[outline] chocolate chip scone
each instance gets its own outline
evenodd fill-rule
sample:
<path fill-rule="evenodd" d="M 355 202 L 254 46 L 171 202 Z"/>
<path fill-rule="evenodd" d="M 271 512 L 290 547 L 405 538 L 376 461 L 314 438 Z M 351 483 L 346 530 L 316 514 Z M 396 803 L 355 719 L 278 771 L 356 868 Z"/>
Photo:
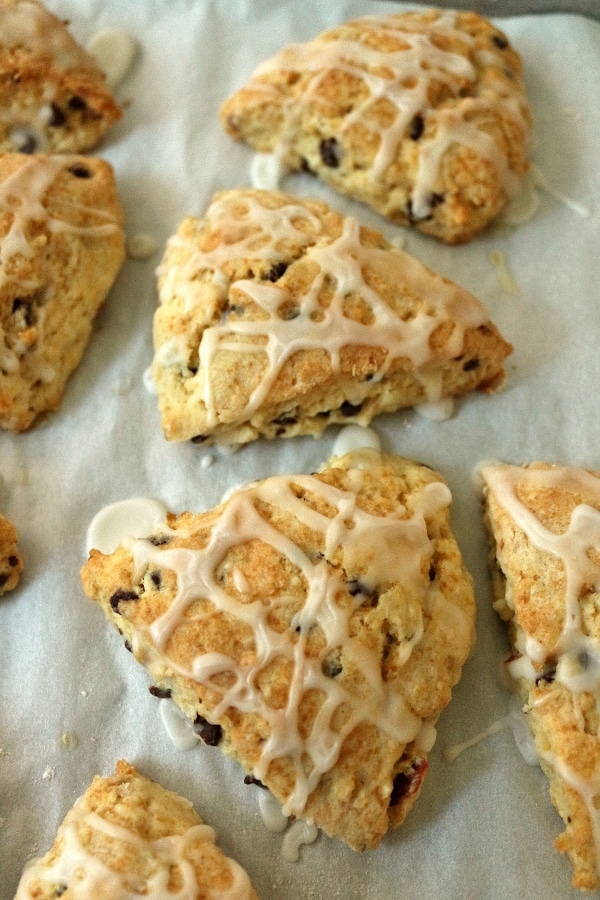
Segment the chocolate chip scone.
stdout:
<path fill-rule="evenodd" d="M 527 154 L 532 118 L 523 83 L 520 58 L 506 38 L 490 21 L 474 13 L 429 10 L 359 18 L 326 32 L 306 44 L 292 44 L 259 66 L 249 81 L 222 105 L 221 116 L 225 131 L 262 153 L 275 153 L 286 168 L 313 172 L 338 191 L 367 203 L 386 217 L 451 243 L 469 241 L 500 212 L 528 169 Z"/>
<path fill-rule="evenodd" d="M 473 585 L 449 526 L 450 491 L 437 472 L 402 458 L 365 449 L 333 459 L 316 475 L 276 476 L 241 489 L 210 513 L 169 515 L 163 526 L 147 539 L 126 541 L 109 556 L 93 550 L 81 573 L 86 595 L 100 604 L 162 694 L 171 696 L 207 743 L 220 746 L 275 795 L 287 814 L 311 821 L 355 849 L 374 849 L 390 826 L 401 824 L 419 794 L 428 766 L 427 756 L 435 738 L 435 723 L 458 679 L 474 637 Z"/>
<path fill-rule="evenodd" d="M 485 502 L 485 517 L 490 535 L 495 608 L 508 623 L 513 651 L 507 665 L 521 696 L 542 769 L 549 778 L 551 800 L 564 821 L 565 830 L 555 842 L 558 849 L 568 854 L 574 867 L 573 886 L 586 889 L 600 889 L 600 718 L 598 710 L 600 687 L 600 473 L 538 462 L 520 467 L 501 464 L 487 465 L 481 468 Z"/>
<path fill-rule="evenodd" d="M 0 427 L 17 432 L 27 429 L 39 414 L 59 407 L 67 379 L 78 365 L 91 335 L 93 319 L 117 276 L 125 256 L 121 209 L 112 168 L 108 163 L 93 157 L 4 154 L 0 156 Z"/>
<path fill-rule="evenodd" d="M 17 531 L 13 524 L 0 513 L 0 596 L 6 592 L 16 587 L 23 569 L 23 561 L 18 548 L 18 536 Z"/>
<path fill-rule="evenodd" d="M 493 325 L 484 306 L 468 292 L 427 269 L 415 259 L 388 243 L 380 233 L 334 211 L 324 203 L 277 192 L 242 189 L 217 193 L 202 219 L 187 218 L 170 240 L 158 271 L 159 305 L 155 314 L 153 371 L 164 433 L 169 441 L 190 439 L 206 443 L 245 443 L 258 437 L 271 438 L 320 433 L 330 424 L 354 421 L 366 426 L 376 414 L 459 395 L 477 388 L 491 392 L 504 382 L 503 360 L 512 349 Z"/>
<path fill-rule="evenodd" d="M 122 111 L 107 86 L 105 77 L 92 56 L 81 47 L 70 34 L 65 23 L 53 15 L 37 0 L 0 0 L 0 152 L 21 152 L 78 153 L 94 147 L 110 126 L 122 117 Z"/>
<path fill-rule="evenodd" d="M 238 863 L 224 855 L 215 844 L 214 830 L 203 823 L 188 800 L 150 780 L 125 761 L 118 761 L 114 775 L 104 777 L 96 776 L 90 786 L 69 812 L 58 830 L 54 845 L 45 856 L 26 866 L 14 900 L 53 900 L 59 896 L 67 900 L 120 900 L 137 897 L 160 899 L 179 897 L 200 900 L 229 897 L 241 900 L 258 900 L 248 876 Z"/>

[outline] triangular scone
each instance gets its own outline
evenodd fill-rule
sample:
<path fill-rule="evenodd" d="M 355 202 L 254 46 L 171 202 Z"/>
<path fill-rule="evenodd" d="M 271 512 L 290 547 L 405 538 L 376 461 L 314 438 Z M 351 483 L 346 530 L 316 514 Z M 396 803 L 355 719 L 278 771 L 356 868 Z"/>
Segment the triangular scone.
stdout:
<path fill-rule="evenodd" d="M 17 545 L 18 537 L 17 530 L 10 521 L 0 514 L 0 595 L 14 588 L 18 583 L 23 567 L 23 561 Z"/>
<path fill-rule="evenodd" d="M 474 13 L 431 10 L 365 17 L 343 24 L 307 43 L 290 45 L 258 67 L 249 81 L 221 106 L 221 119 L 226 132 L 262 153 L 275 153 L 285 167 L 313 172 L 334 188 L 367 204 L 399 224 L 408 224 L 450 243 L 465 241 L 477 234 L 499 213 L 526 173 L 531 114 L 523 83 L 520 59 L 505 37 L 490 21 Z"/>
<path fill-rule="evenodd" d="M 424 466 L 368 449 L 334 459 L 317 475 L 276 476 L 240 489 L 215 510 L 197 515 L 168 516 L 164 526 L 146 540 L 129 540 L 107 557 L 93 549 L 81 575 L 87 596 L 98 601 L 160 690 L 167 690 L 207 742 L 217 745 L 273 792 L 289 814 L 311 821 L 356 849 L 375 848 L 390 825 L 400 825 L 418 795 L 428 765 L 426 756 L 435 738 L 434 725 L 458 678 L 474 637 L 473 586 L 449 526 L 450 493 L 441 476 Z"/>
<path fill-rule="evenodd" d="M 565 831 L 556 841 L 557 848 L 569 854 L 574 868 L 573 885 L 580 888 L 600 889 L 600 749 L 598 700 L 600 692 L 600 473 L 540 463 L 521 467 L 500 464 L 486 465 L 480 470 L 484 486 L 485 514 L 492 542 L 491 564 L 496 610 L 509 624 L 513 654 L 507 666 L 518 685 L 543 771 L 549 778 L 551 800 L 565 822 Z"/>
<path fill-rule="evenodd" d="M 91 149 L 113 123 L 121 118 L 122 112 L 107 86 L 105 76 L 92 56 L 73 39 L 64 22 L 52 14 L 37 0 L 0 0 L 0 152 L 18 151 L 23 152 L 76 153 Z"/>
<path fill-rule="evenodd" d="M 52 900 L 63 896 L 72 900 L 120 900 L 137 897 L 168 898 L 183 897 L 195 900 L 217 897 L 234 897 L 240 900 L 258 900 L 248 876 L 238 863 L 224 855 L 215 844 L 215 832 L 200 819 L 189 801 L 145 777 L 126 761 L 118 761 L 114 775 L 104 777 L 96 776 L 91 785 L 69 812 L 58 830 L 54 845 L 46 855 L 26 866 L 14 900 Z"/>
<path fill-rule="evenodd" d="M 78 365 L 91 335 L 93 320 L 124 262 L 123 218 L 112 168 L 108 163 L 94 157 L 3 154 L 0 158 L 0 427 L 19 432 L 27 429 L 41 412 L 58 409 L 67 379 Z"/>
<path fill-rule="evenodd" d="M 240 189 L 217 193 L 203 219 L 187 218 L 169 241 L 158 274 L 160 304 L 155 314 L 153 372 L 165 436 L 171 440 L 193 439 L 199 442 L 244 443 L 259 437 L 272 438 L 321 433 L 328 424 L 355 422 L 365 425 L 377 414 L 480 389 L 490 391 L 504 383 L 503 360 L 512 349 L 491 322 L 484 306 L 470 293 L 424 267 L 420 262 L 388 243 L 380 233 L 332 210 L 325 203 L 277 192 Z"/>

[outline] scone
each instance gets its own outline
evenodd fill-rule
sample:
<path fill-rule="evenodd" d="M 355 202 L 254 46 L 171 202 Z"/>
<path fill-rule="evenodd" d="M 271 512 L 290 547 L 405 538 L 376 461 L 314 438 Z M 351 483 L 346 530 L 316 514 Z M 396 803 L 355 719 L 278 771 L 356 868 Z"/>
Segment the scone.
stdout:
<path fill-rule="evenodd" d="M 0 0 L 0 152 L 20 152 L 77 153 L 93 148 L 110 126 L 122 117 L 122 111 L 107 86 L 104 75 L 93 58 L 71 36 L 65 23 L 53 15 L 37 0 Z"/>
<path fill-rule="evenodd" d="M 17 531 L 13 524 L 0 513 L 0 596 L 6 592 L 16 587 L 23 569 L 23 561 L 18 548 L 18 536 Z"/>
<path fill-rule="evenodd" d="M 588 889 L 600 889 L 600 718 L 598 708 L 600 689 L 600 473 L 542 463 L 519 467 L 501 464 L 487 465 L 481 469 L 485 501 L 485 515 L 492 542 L 491 564 L 496 610 L 508 622 L 513 652 L 507 667 L 517 683 L 542 768 L 549 778 L 551 800 L 565 822 L 565 831 L 556 841 L 557 848 L 570 856 L 574 868 L 573 886 Z"/>
<path fill-rule="evenodd" d="M 28 428 L 39 414 L 59 407 L 67 379 L 79 363 L 90 337 L 94 318 L 119 272 L 125 256 L 122 212 L 112 169 L 108 163 L 93 157 L 4 154 L 0 156 L 0 427 L 19 432 Z"/>
<path fill-rule="evenodd" d="M 312 171 L 336 190 L 364 202 L 399 224 L 411 226 L 452 244 L 471 239 L 495 217 L 518 188 L 528 166 L 527 157 L 532 118 L 523 83 L 521 61 L 504 34 L 488 20 L 474 13 L 430 10 L 360 18 L 326 32 L 306 44 L 292 44 L 259 66 L 248 82 L 222 105 L 221 116 L 225 131 L 258 151 L 275 154 L 287 169 Z"/>
<path fill-rule="evenodd" d="M 326 203 L 278 192 L 241 189 L 217 193 L 202 219 L 187 218 L 169 240 L 158 273 L 159 305 L 155 314 L 153 375 L 166 439 L 239 444 L 256 439 L 320 434 L 330 424 L 354 422 L 367 425 L 376 414 L 459 395 L 477 388 L 490 392 L 504 382 L 503 360 L 512 349 L 493 325 L 484 306 L 470 293 L 431 271 L 391 244 L 378 232 L 332 210 Z"/>
<path fill-rule="evenodd" d="M 69 812 L 59 829 L 53 846 L 44 857 L 29 864 L 24 871 L 15 900 L 110 900 L 150 897 L 163 899 L 181 897 L 187 900 L 205 900 L 218 897 L 240 900 L 258 900 L 248 876 L 238 863 L 224 855 L 215 844 L 215 832 L 201 821 L 189 801 L 145 777 L 126 761 L 118 761 L 114 775 L 107 777 L 96 776 L 91 785 Z"/>
<path fill-rule="evenodd" d="M 357 850 L 376 848 L 389 826 L 401 824 L 418 795 L 428 767 L 427 754 L 435 739 L 435 723 L 458 679 L 474 638 L 474 600 L 471 580 L 449 526 L 450 491 L 437 472 L 399 457 L 364 449 L 333 459 L 316 475 L 275 476 L 240 489 L 214 510 L 203 514 L 168 515 L 163 527 L 146 539 L 126 541 L 110 556 L 93 549 L 81 573 L 85 593 L 100 604 L 163 695 L 169 694 L 205 741 L 235 758 L 283 804 L 284 813 L 310 821 Z"/>

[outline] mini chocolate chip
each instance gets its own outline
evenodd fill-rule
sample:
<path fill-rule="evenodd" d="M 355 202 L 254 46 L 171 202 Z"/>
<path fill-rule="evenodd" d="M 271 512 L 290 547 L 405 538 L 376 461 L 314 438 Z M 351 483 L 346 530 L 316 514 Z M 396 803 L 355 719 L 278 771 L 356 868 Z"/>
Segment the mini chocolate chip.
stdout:
<path fill-rule="evenodd" d="M 172 694 L 171 688 L 161 688 L 155 685 L 150 685 L 149 690 L 150 694 L 155 697 L 161 699 L 170 699 Z"/>
<path fill-rule="evenodd" d="M 124 645 L 126 650 L 130 652 L 132 652 L 132 646 L 130 641 L 129 640 L 125 640 Z"/>
<path fill-rule="evenodd" d="M 8 562 L 11 567 L 13 567 L 17 565 L 19 561 L 18 557 L 14 555 L 12 555 L 8 557 Z"/>
<path fill-rule="evenodd" d="M 292 425 L 297 423 L 297 416 L 283 415 L 272 420 L 272 424 L 281 425 Z"/>
<path fill-rule="evenodd" d="M 244 778 L 244 785 L 255 785 L 261 788 L 266 788 L 266 786 L 258 779 L 251 775 L 246 775 Z"/>
<path fill-rule="evenodd" d="M 426 199 L 426 203 L 427 211 L 422 215 L 416 216 L 413 210 L 412 200 L 409 198 L 406 209 L 406 214 L 408 221 L 412 224 L 421 221 L 426 221 L 432 218 L 432 210 L 445 200 L 445 195 L 440 193 L 431 192 Z"/>
<path fill-rule="evenodd" d="M 321 141 L 319 149 L 322 161 L 327 167 L 337 168 L 340 164 L 342 156 L 342 150 L 336 138 L 332 137 Z"/>
<path fill-rule="evenodd" d="M 222 735 L 222 729 L 220 725 L 208 722 L 204 717 L 198 714 L 193 724 L 193 730 L 201 739 L 205 743 L 210 746 L 216 746 L 220 742 Z"/>
<path fill-rule="evenodd" d="M 429 568 L 429 573 L 428 571 L 429 579 L 432 583 L 435 580 L 436 576 L 436 572 L 435 565 L 432 563 Z"/>
<path fill-rule="evenodd" d="M 54 896 L 57 898 L 62 896 L 68 889 L 68 885 L 64 883 L 59 883 L 54 889 Z"/>
<path fill-rule="evenodd" d="M 66 122 L 66 117 L 62 110 L 54 103 L 50 103 L 51 114 L 50 118 L 47 124 L 50 127 L 58 127 L 63 126 Z"/>
<path fill-rule="evenodd" d="M 156 571 L 155 571 L 151 573 L 150 577 L 153 584 L 157 589 L 160 588 L 161 584 L 161 576 L 160 572 Z"/>
<path fill-rule="evenodd" d="M 0 588 L 2 588 L 7 582 L 9 578 L 9 574 L 7 573 L 0 573 Z"/>
<path fill-rule="evenodd" d="M 556 665 L 551 665 L 542 673 L 534 680 L 537 687 L 542 682 L 553 683 L 555 679 L 556 671 Z"/>
<path fill-rule="evenodd" d="M 80 111 L 87 108 L 87 104 L 85 100 L 81 97 L 76 94 L 69 99 L 68 104 L 69 108 L 76 111 Z"/>
<path fill-rule="evenodd" d="M 322 671 L 325 676 L 333 678 L 338 676 L 343 671 L 342 662 L 336 656 L 325 658 L 322 663 Z"/>
<path fill-rule="evenodd" d="M 362 402 L 358 404 L 352 404 L 348 401 L 344 401 L 340 407 L 340 411 L 343 415 L 347 417 L 351 417 L 357 415 L 361 411 L 363 404 Z"/>
<path fill-rule="evenodd" d="M 31 154 L 35 153 L 38 147 L 38 142 L 35 136 L 32 133 L 28 132 L 13 138 L 18 151 L 24 154 Z"/>
<path fill-rule="evenodd" d="M 299 317 L 301 313 L 299 308 L 295 307 L 289 307 L 285 309 L 281 315 L 284 321 L 290 321 L 295 319 Z"/>
<path fill-rule="evenodd" d="M 110 605 L 113 610 L 118 612 L 118 606 L 121 601 L 138 601 L 139 597 L 137 593 L 120 589 L 113 594 L 110 599 Z"/>
<path fill-rule="evenodd" d="M 264 278 L 269 281 L 274 282 L 278 281 L 283 275 L 288 268 L 288 264 L 284 260 L 273 265 L 265 275 Z"/>
<path fill-rule="evenodd" d="M 70 167 L 69 167 L 68 171 L 76 177 L 82 179 L 88 179 L 92 177 L 92 173 L 90 169 L 86 166 L 82 164 L 76 164 Z"/>
<path fill-rule="evenodd" d="M 331 410 L 327 410 L 325 411 L 321 411 L 317 413 L 316 414 L 317 417 L 321 418 L 325 418 L 330 416 L 331 412 Z"/>
<path fill-rule="evenodd" d="M 480 360 L 477 358 L 473 358 L 466 361 L 463 365 L 463 371 L 471 371 L 479 368 L 480 364 Z"/>
<path fill-rule="evenodd" d="M 491 39 L 494 45 L 499 49 L 503 50 L 508 48 L 509 43 L 505 36 L 500 34 L 493 34 Z"/>
<path fill-rule="evenodd" d="M 161 546 L 170 543 L 171 539 L 170 535 L 154 535 L 148 538 L 149 542 L 154 546 Z"/>
<path fill-rule="evenodd" d="M 200 434 L 195 436 L 191 438 L 191 442 L 194 444 L 201 444 L 207 440 L 208 439 L 208 435 L 204 435 Z"/>
<path fill-rule="evenodd" d="M 414 116 L 409 125 L 409 136 L 413 141 L 417 141 L 422 135 L 424 130 L 425 124 L 423 116 L 419 113 Z"/>
<path fill-rule="evenodd" d="M 300 168 L 301 171 L 307 174 L 314 175 L 315 173 L 313 169 L 310 166 L 306 158 L 302 157 L 301 159 Z"/>
<path fill-rule="evenodd" d="M 33 314 L 32 309 L 33 305 L 32 301 L 21 298 L 15 298 L 12 305 L 12 313 L 22 312 L 25 324 L 29 326 L 33 324 Z"/>

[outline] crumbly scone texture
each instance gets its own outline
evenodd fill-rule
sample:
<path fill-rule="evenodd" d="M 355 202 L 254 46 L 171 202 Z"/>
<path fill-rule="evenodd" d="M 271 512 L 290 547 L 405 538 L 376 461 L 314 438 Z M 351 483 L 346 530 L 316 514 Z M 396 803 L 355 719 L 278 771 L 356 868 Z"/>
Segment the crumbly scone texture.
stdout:
<path fill-rule="evenodd" d="M 65 24 L 36 0 L 0 0 L 0 152 L 20 152 L 77 153 L 89 150 L 95 146 L 110 126 L 122 117 L 122 111 L 108 87 L 103 73 L 92 56 L 75 41 Z"/>
<path fill-rule="evenodd" d="M 18 546 L 18 535 L 16 527 L 0 513 L 0 596 L 6 592 L 16 587 L 23 569 L 23 561 Z"/>
<path fill-rule="evenodd" d="M 338 213 L 322 202 L 273 191 L 238 189 L 216 193 L 203 218 L 187 218 L 169 241 L 158 272 L 159 305 L 155 313 L 153 374 L 164 433 L 168 440 L 194 440 L 200 443 L 245 443 L 260 437 L 272 439 L 307 434 L 318 436 L 328 425 L 352 422 L 367 425 L 377 414 L 478 390 L 491 392 L 505 383 L 504 360 L 512 349 L 492 323 L 484 306 L 463 288 L 434 273 L 384 239 L 380 233 Z"/>
<path fill-rule="evenodd" d="M 389 826 L 400 825 L 416 800 L 428 768 L 427 758 L 436 719 L 449 700 L 475 636 L 473 585 L 449 526 L 450 493 L 437 472 L 402 458 L 364 450 L 333 459 L 314 476 L 278 476 L 237 491 L 220 506 L 204 514 L 169 515 L 162 531 L 106 556 L 93 549 L 81 575 L 86 595 L 100 604 L 157 687 L 180 707 L 203 739 L 239 761 L 245 771 L 269 788 L 289 813 L 312 822 L 357 850 L 376 848 Z"/>
<path fill-rule="evenodd" d="M 518 663 L 515 676 L 529 727 L 533 734 L 542 769 L 548 777 L 551 800 L 565 823 L 565 831 L 554 841 L 557 849 L 568 854 L 573 866 L 573 886 L 594 891 L 599 888 L 598 851 L 588 804 L 596 796 L 600 775 L 600 720 L 597 707 L 598 685 L 591 676 L 600 656 L 600 591 L 600 542 L 597 528 L 600 521 L 600 474 L 538 462 L 512 469 L 519 472 L 514 493 L 537 523 L 557 537 L 576 532 L 572 526 L 574 510 L 595 509 L 596 531 L 588 528 L 581 560 L 586 558 L 586 577 L 575 591 L 574 638 L 565 638 L 567 580 L 571 586 L 575 580 L 559 556 L 539 546 L 516 520 L 484 475 L 484 515 L 490 538 L 490 560 L 495 608 L 508 625 L 512 649 L 511 663 Z M 531 645 L 538 648 L 526 669 L 519 666 Z M 573 549 L 566 538 L 566 551 L 574 560 Z"/>
<path fill-rule="evenodd" d="M 224 130 L 261 153 L 276 153 L 288 168 L 312 172 L 336 190 L 366 203 L 385 216 L 452 244 L 467 241 L 481 231 L 502 209 L 528 167 L 527 154 L 532 117 L 523 82 L 521 60 L 506 38 L 490 21 L 475 13 L 430 10 L 355 19 L 320 35 L 309 43 L 291 45 L 258 67 L 249 81 L 222 104 L 221 117 Z"/>
<path fill-rule="evenodd" d="M 44 900 L 88 898 L 96 900 L 118 900 L 123 897 L 144 896 L 157 898 L 176 896 L 185 887 L 185 896 L 201 900 L 218 895 L 257 900 L 245 871 L 222 853 L 214 842 L 214 831 L 205 827 L 189 801 L 139 773 L 134 766 L 121 759 L 110 777 L 95 776 L 91 785 L 70 811 L 58 830 L 55 842 L 47 854 L 25 869 L 15 900 Z"/>
<path fill-rule="evenodd" d="M 16 432 L 28 429 L 40 414 L 59 408 L 67 380 L 79 363 L 91 335 L 94 318 L 108 293 L 125 259 L 123 217 L 112 166 L 95 157 L 5 154 L 0 156 L 0 427 Z"/>

